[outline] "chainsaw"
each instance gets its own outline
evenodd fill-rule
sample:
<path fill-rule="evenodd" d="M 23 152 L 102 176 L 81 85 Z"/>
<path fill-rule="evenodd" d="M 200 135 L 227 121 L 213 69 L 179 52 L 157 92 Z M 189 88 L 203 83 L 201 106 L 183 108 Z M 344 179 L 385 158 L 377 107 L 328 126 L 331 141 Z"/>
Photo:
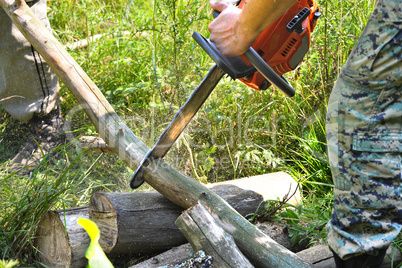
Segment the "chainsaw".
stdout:
<path fill-rule="evenodd" d="M 214 44 L 197 32 L 193 32 L 193 38 L 213 60 L 215 64 L 197 87 L 183 106 L 178 111 L 169 125 L 163 132 L 154 146 L 149 150 L 132 177 L 129 187 L 136 189 L 144 183 L 143 173 L 145 168 L 153 161 L 163 158 L 199 109 L 224 75 L 226 74 L 234 80 L 237 79 L 253 89 L 260 90 L 267 90 L 272 84 L 290 97 L 294 96 L 295 92 L 293 88 L 282 75 L 288 72 L 294 70 L 300 63 L 310 47 L 310 37 L 321 14 L 316 0 L 298 0 L 292 7 L 261 33 L 249 49 L 244 54 L 237 57 L 224 57 Z M 242 8 L 246 0 L 239 2 L 238 8 Z M 213 11 L 213 17 L 219 16 L 219 12 Z"/>

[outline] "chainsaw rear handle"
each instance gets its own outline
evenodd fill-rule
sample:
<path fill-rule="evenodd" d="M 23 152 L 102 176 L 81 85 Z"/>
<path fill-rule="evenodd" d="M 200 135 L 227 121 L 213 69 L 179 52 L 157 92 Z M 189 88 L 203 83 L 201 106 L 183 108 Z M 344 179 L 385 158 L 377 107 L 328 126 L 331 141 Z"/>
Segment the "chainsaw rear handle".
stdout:
<path fill-rule="evenodd" d="M 260 56 L 251 46 L 247 51 L 243 54 L 246 58 L 257 70 L 262 75 L 272 84 L 274 85 L 288 96 L 292 98 L 295 94 L 295 89 L 288 83 L 286 79 L 278 75 Z M 213 10 L 213 15 L 214 19 L 219 16 L 220 12 Z M 216 62 L 219 67 L 220 63 Z M 202 46 L 204 49 L 205 51 L 205 46 Z"/>

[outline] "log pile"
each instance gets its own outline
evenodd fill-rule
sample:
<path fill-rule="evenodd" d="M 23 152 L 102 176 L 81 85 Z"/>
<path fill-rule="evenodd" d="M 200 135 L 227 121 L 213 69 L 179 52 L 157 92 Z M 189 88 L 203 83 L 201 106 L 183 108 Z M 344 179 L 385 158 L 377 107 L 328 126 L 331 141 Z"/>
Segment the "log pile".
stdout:
<path fill-rule="evenodd" d="M 35 243 L 39 253 L 40 260 L 49 267 L 85 267 L 87 262 L 85 255 L 86 249 L 89 244 L 89 239 L 86 233 L 76 222 L 79 217 L 90 218 L 96 222 L 101 230 L 100 244 L 109 257 L 120 256 L 132 256 L 138 254 L 151 254 L 151 258 L 129 268 L 157 267 L 182 264 L 201 248 L 213 256 L 214 260 L 219 263 L 218 256 L 223 255 L 213 248 L 207 250 L 209 242 L 214 241 L 213 237 L 220 237 L 214 232 L 219 229 L 222 239 L 228 239 L 228 243 L 216 243 L 219 250 L 219 245 L 227 245 L 226 251 L 230 252 L 230 261 L 245 262 L 240 265 L 229 264 L 228 267 L 250 267 L 247 259 L 233 241 L 230 234 L 223 230 L 211 214 L 210 210 L 203 210 L 204 216 L 198 218 L 197 226 L 203 226 L 209 230 L 213 236 L 208 238 L 198 234 L 193 240 L 190 236 L 194 236 L 195 231 L 187 226 L 179 228 L 174 224 L 181 218 L 188 217 L 193 208 L 183 213 L 183 209 L 173 203 L 156 191 L 122 193 L 93 193 L 89 206 L 58 211 L 50 211 L 43 217 L 38 226 Z M 289 187 L 290 182 L 293 190 L 296 185 L 293 179 L 285 173 L 274 173 L 269 175 L 251 177 L 238 180 L 211 184 L 207 186 L 223 198 L 243 216 L 251 215 L 263 206 L 265 200 L 281 198 Z M 320 245 L 297 253 L 299 257 L 309 262 L 316 268 L 335 267 L 332 255 L 327 246 Z M 290 239 L 286 232 L 280 232 L 275 236 L 270 233 L 269 228 L 280 228 L 276 225 L 265 223 L 261 223 L 257 225 L 261 231 L 269 235 L 276 241 L 289 249 L 296 250 L 290 246 Z M 400 251 L 394 252 L 390 248 L 384 267 L 391 267 L 391 257 L 396 262 L 401 261 Z M 297 194 L 289 201 L 295 205 L 299 202 L 299 190 Z M 281 194 L 275 197 L 272 193 Z M 217 267 L 227 267 L 223 264 Z"/>
<path fill-rule="evenodd" d="M 76 219 L 80 216 L 89 218 L 96 222 L 101 231 L 100 245 L 109 256 L 158 253 L 187 243 L 186 238 L 174 223 L 184 210 L 156 191 L 136 191 L 121 193 L 94 193 L 91 198 L 89 207 L 79 208 L 61 211 L 49 211 L 39 224 L 35 242 L 40 252 L 40 260 L 50 267 L 81 267 L 86 261 L 83 248 L 88 245 L 89 241 L 88 237 L 79 242 L 80 236 L 76 235 L 78 229 L 81 235 L 86 236 L 84 230 L 76 224 Z M 290 176 L 282 172 L 246 178 L 233 181 L 209 184 L 209 188 L 225 200 L 243 216 L 252 215 L 263 208 L 265 200 L 281 198 L 285 195 L 289 188 L 293 190 L 297 189 L 297 184 Z M 301 198 L 298 189 L 290 201 L 296 205 Z M 284 233 L 280 240 L 286 240 L 288 236 Z"/>

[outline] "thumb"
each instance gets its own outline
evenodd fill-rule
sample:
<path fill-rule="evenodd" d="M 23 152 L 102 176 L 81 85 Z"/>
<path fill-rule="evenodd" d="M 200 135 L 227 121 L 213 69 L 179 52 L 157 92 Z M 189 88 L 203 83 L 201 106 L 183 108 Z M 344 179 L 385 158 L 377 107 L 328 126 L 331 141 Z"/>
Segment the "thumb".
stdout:
<path fill-rule="evenodd" d="M 209 3 L 212 9 L 217 10 L 215 11 L 221 12 L 229 6 L 225 3 L 220 1 L 213 1 L 215 0 L 209 2 Z"/>

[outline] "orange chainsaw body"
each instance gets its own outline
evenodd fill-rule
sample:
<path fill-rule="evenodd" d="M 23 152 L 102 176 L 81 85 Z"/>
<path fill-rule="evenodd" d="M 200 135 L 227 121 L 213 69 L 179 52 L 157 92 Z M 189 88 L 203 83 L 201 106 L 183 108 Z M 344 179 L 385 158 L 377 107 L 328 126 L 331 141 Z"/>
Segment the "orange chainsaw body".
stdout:
<path fill-rule="evenodd" d="M 320 16 L 318 4 L 315 0 L 298 0 L 294 5 L 273 23 L 261 33 L 252 46 L 254 49 L 271 68 L 280 76 L 295 69 L 309 49 L 310 45 L 310 36 L 316 26 L 317 20 Z M 252 88 L 259 90 L 265 90 L 271 85 L 258 71 L 248 77 L 240 79 L 243 83 Z M 242 54 L 240 57 L 248 66 L 253 66 Z M 238 7 L 242 8 L 246 0 L 242 0 Z M 303 16 L 304 19 L 299 19 Z"/>

